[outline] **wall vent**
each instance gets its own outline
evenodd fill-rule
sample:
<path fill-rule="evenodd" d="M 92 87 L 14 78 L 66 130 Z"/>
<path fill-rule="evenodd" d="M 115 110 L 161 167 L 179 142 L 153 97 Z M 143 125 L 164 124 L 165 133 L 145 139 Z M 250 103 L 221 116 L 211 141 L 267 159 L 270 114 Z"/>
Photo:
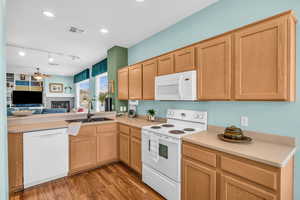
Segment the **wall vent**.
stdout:
<path fill-rule="evenodd" d="M 69 32 L 76 33 L 84 33 L 85 31 L 86 30 L 82 29 L 76 27 L 72 26 L 69 28 Z"/>

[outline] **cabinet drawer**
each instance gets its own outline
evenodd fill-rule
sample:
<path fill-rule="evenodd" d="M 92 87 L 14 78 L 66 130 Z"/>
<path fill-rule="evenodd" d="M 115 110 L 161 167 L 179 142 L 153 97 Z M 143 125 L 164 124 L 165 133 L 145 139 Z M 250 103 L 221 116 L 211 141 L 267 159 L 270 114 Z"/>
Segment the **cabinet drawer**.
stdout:
<path fill-rule="evenodd" d="M 80 130 L 77 136 L 70 136 L 71 140 L 76 140 L 77 138 L 86 137 L 91 137 L 96 136 L 96 127 L 94 126 L 81 126 Z"/>
<path fill-rule="evenodd" d="M 97 133 L 113 132 L 116 132 L 117 130 L 116 123 L 108 123 L 110 124 L 106 124 L 100 125 L 96 127 Z"/>
<path fill-rule="evenodd" d="M 248 163 L 236 160 L 228 157 L 222 156 L 221 159 L 221 169 L 230 173 L 244 178 L 264 186 L 275 190 L 277 189 L 277 172 L 273 171 Z"/>
<path fill-rule="evenodd" d="M 208 165 L 213 166 L 211 167 L 216 167 L 217 165 L 217 156 L 215 153 L 211 152 L 208 151 L 200 147 L 195 147 L 191 145 L 187 144 L 183 144 L 183 155 L 199 161 Z"/>
<path fill-rule="evenodd" d="M 141 129 L 135 128 L 131 128 L 131 136 L 137 138 L 137 139 L 141 139 Z"/>
<path fill-rule="evenodd" d="M 131 134 L 130 133 L 130 127 L 122 124 L 119 124 L 119 131 L 127 135 Z"/>

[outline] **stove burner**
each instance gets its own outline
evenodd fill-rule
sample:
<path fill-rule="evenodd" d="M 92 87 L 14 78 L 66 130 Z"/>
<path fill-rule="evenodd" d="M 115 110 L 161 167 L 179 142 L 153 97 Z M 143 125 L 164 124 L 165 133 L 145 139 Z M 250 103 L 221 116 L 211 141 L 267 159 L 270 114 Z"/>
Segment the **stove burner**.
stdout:
<path fill-rule="evenodd" d="M 195 129 L 191 128 L 186 128 L 182 130 L 186 131 L 195 131 Z"/>
<path fill-rule="evenodd" d="M 158 126 L 153 126 L 150 128 L 155 129 L 160 129 L 162 127 Z"/>
<path fill-rule="evenodd" d="M 179 130 L 172 130 L 170 131 L 169 132 L 169 133 L 174 134 L 184 134 L 186 132 Z"/>
<path fill-rule="evenodd" d="M 174 127 L 174 125 L 172 124 L 163 124 L 162 127 Z"/>

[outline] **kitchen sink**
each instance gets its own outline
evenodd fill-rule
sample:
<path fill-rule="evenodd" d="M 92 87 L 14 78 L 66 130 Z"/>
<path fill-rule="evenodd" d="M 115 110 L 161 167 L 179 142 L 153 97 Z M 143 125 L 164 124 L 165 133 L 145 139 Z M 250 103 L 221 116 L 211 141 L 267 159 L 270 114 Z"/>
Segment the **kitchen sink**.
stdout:
<path fill-rule="evenodd" d="M 107 121 L 112 121 L 113 119 L 102 117 L 100 118 L 92 118 L 88 119 L 86 118 L 82 119 L 66 120 L 67 123 L 79 122 L 86 123 L 96 122 Z"/>

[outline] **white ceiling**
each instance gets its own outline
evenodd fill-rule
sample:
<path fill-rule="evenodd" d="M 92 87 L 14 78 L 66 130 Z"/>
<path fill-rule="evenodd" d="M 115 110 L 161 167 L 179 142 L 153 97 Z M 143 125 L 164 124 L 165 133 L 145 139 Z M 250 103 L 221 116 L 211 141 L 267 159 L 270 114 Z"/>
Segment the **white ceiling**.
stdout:
<path fill-rule="evenodd" d="M 58 66 L 52 66 L 48 65 L 48 54 L 31 51 L 26 51 L 26 56 L 22 57 L 18 55 L 19 48 L 7 47 L 7 54 L 8 72 L 21 73 L 31 73 L 35 71 L 35 67 L 40 66 L 41 72 L 56 75 L 72 75 L 93 64 L 106 57 L 106 51 L 110 48 L 116 45 L 125 47 L 129 47 L 141 41 L 166 28 L 184 18 L 200 10 L 217 1 L 218 0 L 146 0 L 143 3 L 139 3 L 134 0 L 31 0 L 9 0 L 7 3 L 7 42 L 23 46 L 42 49 L 49 51 L 58 52 L 79 56 L 81 60 L 75 60 L 65 57 L 54 56 L 55 62 L 61 64 Z M 73 26 L 87 30 L 82 34 L 76 34 L 68 32 L 69 26 Z M 56 16 L 53 20 L 42 15 L 42 10 L 48 10 L 53 12 Z M 103 35 L 98 31 L 102 28 L 108 28 L 109 34 Z"/>

